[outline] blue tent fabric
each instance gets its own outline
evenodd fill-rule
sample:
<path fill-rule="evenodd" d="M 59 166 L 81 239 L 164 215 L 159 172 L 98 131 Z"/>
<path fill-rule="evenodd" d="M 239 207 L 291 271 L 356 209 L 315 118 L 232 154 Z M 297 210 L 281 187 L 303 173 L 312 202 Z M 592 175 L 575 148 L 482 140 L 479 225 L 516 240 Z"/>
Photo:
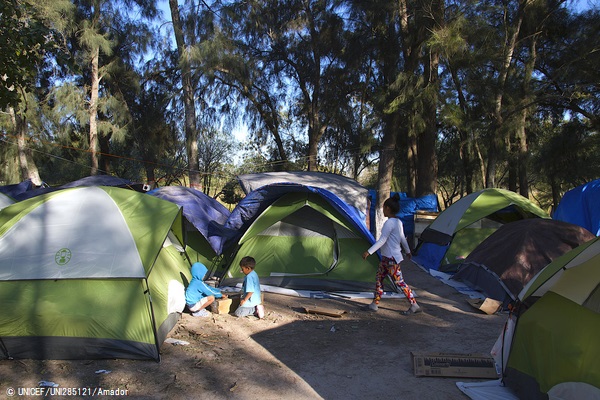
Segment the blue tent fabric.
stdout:
<path fill-rule="evenodd" d="M 95 175 L 82 178 L 77 180 L 60 186 L 61 189 L 74 187 L 87 186 L 112 186 L 112 187 L 136 185 L 136 183 L 132 181 L 118 177 L 109 175 Z"/>
<path fill-rule="evenodd" d="M 95 175 L 82 178 L 57 187 L 42 187 L 35 189 L 25 191 L 14 197 L 15 200 L 20 201 L 24 200 L 55 191 L 68 188 L 87 186 L 102 186 L 119 187 L 131 189 L 141 192 L 144 192 L 143 185 L 129 180 L 109 175 Z"/>
<path fill-rule="evenodd" d="M 397 215 L 403 223 L 406 236 L 410 236 L 414 234 L 415 227 L 414 222 L 414 216 L 417 210 L 432 212 L 438 212 L 438 200 L 436 194 L 431 194 L 416 198 L 400 198 L 400 211 Z"/>
<path fill-rule="evenodd" d="M 17 184 L 6 185 L 4 186 L 0 186 L 0 192 L 14 199 L 21 194 L 26 192 L 32 190 L 34 186 L 31 180 L 27 178 L 27 180 L 21 182 Z"/>
<path fill-rule="evenodd" d="M 41 195 L 58 190 L 59 190 L 59 188 L 53 187 L 41 187 L 39 188 L 35 188 L 18 194 L 13 198 L 17 201 L 21 201 L 25 200 Z"/>
<path fill-rule="evenodd" d="M 212 248 L 219 255 L 221 248 L 220 228 L 227 220 L 230 215 L 230 211 L 224 206 L 216 200 L 202 192 L 195 189 L 181 186 L 165 186 L 149 191 L 148 194 L 174 203 L 182 207 L 184 217 L 205 237 Z"/>
<path fill-rule="evenodd" d="M 233 211 L 226 222 L 221 228 L 222 242 L 220 250 L 224 251 L 232 246 L 238 240 L 257 217 L 268 207 L 279 198 L 288 193 L 299 192 L 312 192 L 320 195 L 334 207 L 339 212 L 343 215 L 372 243 L 376 242 L 364 223 L 362 212 L 344 202 L 332 192 L 322 188 L 292 183 L 278 183 L 263 186 L 250 192 L 245 198 L 241 200 Z"/>
<path fill-rule="evenodd" d="M 562 221 L 581 226 L 598 236 L 600 235 L 600 207 L 597 206 L 600 204 L 600 178 L 577 187 L 566 192 L 562 198 L 553 215 L 553 219 Z"/>
<path fill-rule="evenodd" d="M 413 261 L 419 265 L 429 270 L 438 270 L 441 262 L 448 249 L 449 245 L 450 244 L 442 245 L 429 242 L 423 242 L 420 247 L 418 253 L 413 255 Z"/>
<path fill-rule="evenodd" d="M 400 210 L 397 215 L 401 220 L 403 224 L 405 235 L 410 236 L 414 234 L 414 216 L 417 210 L 432 212 L 439 212 L 438 199 L 435 194 L 430 194 L 417 198 L 409 198 L 405 192 L 391 192 L 390 197 L 397 193 L 400 198 Z M 376 203 L 377 192 L 373 189 L 369 189 L 369 198 L 371 202 L 369 211 L 370 221 L 375 221 Z M 375 229 L 374 224 L 371 224 L 371 232 L 373 235 Z"/>

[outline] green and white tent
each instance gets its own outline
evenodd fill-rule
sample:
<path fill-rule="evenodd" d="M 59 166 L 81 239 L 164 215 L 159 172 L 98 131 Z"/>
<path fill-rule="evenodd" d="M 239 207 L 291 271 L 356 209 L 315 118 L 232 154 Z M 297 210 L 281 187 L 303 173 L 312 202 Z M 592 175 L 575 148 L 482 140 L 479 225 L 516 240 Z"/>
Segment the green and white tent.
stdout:
<path fill-rule="evenodd" d="M 327 191 L 300 186 L 284 186 L 282 191 L 272 203 L 262 208 L 249 225 L 243 229 L 243 233 L 228 250 L 221 285 L 232 286 L 242 282 L 244 277 L 239 268 L 239 263 L 242 257 L 251 256 L 256 259 L 257 265 L 255 270 L 259 275 L 261 284 L 301 290 L 327 290 L 348 291 L 373 290 L 378 261 L 376 256 L 363 260 L 361 254 L 373 244 L 373 238 L 357 217 L 353 220 L 350 214 L 344 212 L 345 203 L 339 201 L 340 207 L 335 207 L 326 197 L 337 198 Z M 262 187 L 266 191 L 270 187 Z"/>
<path fill-rule="evenodd" d="M 534 303 L 531 307 L 525 310 L 517 319 L 504 374 L 504 382 L 516 392 L 519 397 L 531 399 L 544 398 L 547 393 L 552 391 L 562 393 L 565 398 L 590 398 L 583 394 L 590 392 L 590 386 L 595 387 L 595 396 L 600 396 L 600 238 L 583 244 L 554 261 L 541 271 L 523 289 L 519 296 L 524 304 Z"/>
<path fill-rule="evenodd" d="M 64 359 L 126 358 L 159 360 L 160 346 L 178 319 L 185 305 L 184 289 L 190 279 L 189 264 L 183 249 L 182 211 L 177 205 L 142 193 L 120 188 L 98 186 L 66 189 L 53 192 L 16 203 L 0 211 L 0 353 L 6 358 Z"/>
<path fill-rule="evenodd" d="M 484 240 L 504 224 L 528 218 L 549 218 L 548 214 L 528 199 L 512 191 L 502 189 L 488 188 L 465 196 L 440 213 L 432 223 L 421 233 L 419 245 L 415 251 L 414 261 L 428 270 L 443 270 L 439 268 L 449 264 L 454 265 L 461 262 Z"/>
<path fill-rule="evenodd" d="M 497 381 L 479 382 L 456 382 L 459 389 L 473 400 L 564 399 L 600 399 L 600 283 L 600 237 L 583 244 L 555 259 L 530 280 L 518 295 L 519 303 L 510 315 L 491 352 L 503 377 Z"/>

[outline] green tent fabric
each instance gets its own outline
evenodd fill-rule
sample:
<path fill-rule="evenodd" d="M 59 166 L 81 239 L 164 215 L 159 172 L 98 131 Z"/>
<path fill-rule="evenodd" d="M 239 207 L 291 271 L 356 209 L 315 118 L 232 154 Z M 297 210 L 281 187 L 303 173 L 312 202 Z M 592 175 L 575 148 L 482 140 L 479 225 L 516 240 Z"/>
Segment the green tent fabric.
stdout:
<path fill-rule="evenodd" d="M 191 261 L 191 265 L 195 262 L 200 262 L 209 267 L 209 268 L 218 261 L 219 258 L 216 252 L 212 248 L 204 236 L 186 222 L 184 225 L 189 227 L 186 231 L 186 251 Z"/>
<path fill-rule="evenodd" d="M 524 287 L 519 296 L 524 304 L 534 304 L 517 317 L 504 374 L 504 381 L 520 398 L 537 399 L 546 398 L 548 392 L 562 385 L 562 393 L 568 393 L 567 398 L 584 398 L 583 391 L 589 390 L 589 385 L 595 387 L 600 395 L 600 342 L 597 337 L 600 330 L 600 238 L 586 243 L 556 259 L 540 272 Z"/>
<path fill-rule="evenodd" d="M 542 210 L 526 198 L 514 192 L 508 190 L 496 188 L 489 188 L 468 195 L 461 199 L 445 210 L 433 221 L 429 228 L 445 234 L 451 236 L 456 232 L 485 218 L 501 223 L 505 223 L 521 219 L 529 216 L 548 217 L 547 213 Z M 514 204 L 516 208 L 514 211 L 505 209 Z"/>
<path fill-rule="evenodd" d="M 432 223 L 421 233 L 419 245 L 415 251 L 414 261 L 426 269 L 437 269 L 448 264 L 453 265 L 460 262 L 465 258 L 484 240 L 504 224 L 528 218 L 549 218 L 548 214 L 541 209 L 528 199 L 512 191 L 495 188 L 491 188 L 472 193 L 462 198 L 440 213 Z"/>
<path fill-rule="evenodd" d="M 4 305 L 0 311 L 0 354 L 7 358 L 62 359 L 117 358 L 159 359 L 159 348 L 184 309 L 184 289 L 190 279 L 188 262 L 183 249 L 182 213 L 179 207 L 172 203 L 126 189 L 99 186 L 64 189 L 16 203 L 0 211 L 0 302 Z"/>
<path fill-rule="evenodd" d="M 239 269 L 239 262 L 243 256 L 253 256 L 257 262 L 256 270 L 262 284 L 297 289 L 342 290 L 346 291 L 359 290 L 373 290 L 378 261 L 376 257 L 371 257 L 366 260 L 361 259 L 362 253 L 371 246 L 369 240 L 363 236 L 337 211 L 324 199 L 316 193 L 301 192 L 285 194 L 264 210 L 247 229 L 239 240 L 227 264 L 221 285 L 226 286 L 234 285 L 243 281 L 243 275 Z"/>

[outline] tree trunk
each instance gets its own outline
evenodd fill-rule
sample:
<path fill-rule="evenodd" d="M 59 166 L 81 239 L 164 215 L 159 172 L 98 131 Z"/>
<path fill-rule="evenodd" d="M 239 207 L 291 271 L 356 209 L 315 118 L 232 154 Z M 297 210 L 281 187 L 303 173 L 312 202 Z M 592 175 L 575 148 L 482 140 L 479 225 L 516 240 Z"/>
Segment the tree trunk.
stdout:
<path fill-rule="evenodd" d="M 528 179 L 527 166 L 529 155 L 527 140 L 527 134 L 525 125 L 527 117 L 527 109 L 522 109 L 521 124 L 517 132 L 517 147 L 518 145 L 517 168 L 519 189 L 519 193 L 525 198 L 529 198 L 529 184 Z"/>
<path fill-rule="evenodd" d="M 150 190 L 154 189 L 156 186 L 156 179 L 154 167 L 153 164 L 155 163 L 145 163 L 145 169 L 147 181 L 148 187 L 149 185 Z"/>
<path fill-rule="evenodd" d="M 384 134 L 382 140 L 380 152 L 380 158 L 378 170 L 377 198 L 376 205 L 375 237 L 378 237 L 384 221 L 384 217 L 382 208 L 385 200 L 389 198 L 394 167 L 394 160 L 396 152 L 397 134 L 397 128 L 399 120 L 397 112 L 390 115 L 390 114 L 384 116 Z"/>
<path fill-rule="evenodd" d="M 318 145 L 319 141 L 317 132 L 317 128 L 315 126 L 314 122 L 310 124 L 308 131 L 309 140 L 308 141 L 307 167 L 307 171 L 317 171 L 317 163 Z"/>
<path fill-rule="evenodd" d="M 508 156 L 508 189 L 516 193 L 518 190 L 517 175 L 518 177 L 518 168 L 515 155 L 513 157 L 514 151 L 509 148 L 510 153 Z M 516 138 L 516 132 L 515 135 Z"/>
<path fill-rule="evenodd" d="M 425 128 L 419 137 L 418 160 L 418 176 L 415 197 L 419 197 L 428 194 L 436 193 L 437 189 L 437 179 L 438 167 L 436 146 L 438 129 L 437 128 L 437 110 L 439 94 L 439 52 L 426 47 L 425 58 L 423 65 L 425 89 L 429 95 L 425 96 L 424 113 Z M 444 0 L 432 0 L 430 3 L 430 13 L 426 13 L 428 23 L 427 36 L 433 35 L 444 23 Z"/>
<path fill-rule="evenodd" d="M 468 194 L 472 193 L 474 189 L 474 176 L 475 164 L 474 159 L 475 150 L 474 135 L 472 131 L 469 127 L 464 128 L 459 128 L 458 132 L 460 139 L 460 146 L 459 150 L 464 172 L 465 188 L 465 192 Z M 464 121 L 468 121 L 471 113 L 462 88 L 461 82 L 453 65 L 449 65 L 452 79 L 456 89 L 460 108 L 462 112 Z"/>
<path fill-rule="evenodd" d="M 558 206 L 562 196 L 560 189 L 560 185 L 557 181 L 557 179 L 553 176 L 549 176 L 549 178 L 552 194 L 553 203 L 551 215 L 552 217 L 552 215 Z"/>
<path fill-rule="evenodd" d="M 98 109 L 99 87 L 99 48 L 97 47 L 92 50 L 91 69 L 91 86 L 89 112 L 89 149 L 91 157 L 91 168 L 90 175 L 94 176 L 98 174 L 99 161 L 98 156 L 98 140 L 97 123 Z"/>
<path fill-rule="evenodd" d="M 437 185 L 436 186 L 438 168 L 436 152 L 437 124 L 437 106 L 439 87 L 438 73 L 439 61 L 439 54 L 436 52 L 430 52 L 425 64 L 426 77 L 427 86 L 425 90 L 429 92 L 429 96 L 426 96 L 424 110 L 425 130 L 419 135 L 418 160 L 418 178 L 416 188 L 415 197 L 420 197 L 427 194 L 436 193 Z"/>
<path fill-rule="evenodd" d="M 473 151 L 473 145 L 471 142 L 471 135 L 467 131 L 463 129 L 459 129 L 459 136 L 461 141 L 459 150 L 463 168 L 464 178 L 464 189 L 467 194 L 473 193 L 474 172 Z"/>
<path fill-rule="evenodd" d="M 8 110 L 15 130 L 15 134 L 17 141 L 17 158 L 19 163 L 20 177 L 22 181 L 30 179 L 34 185 L 39 186 L 42 184 L 38 169 L 32 157 L 31 152 L 26 143 L 26 136 L 27 126 L 26 119 L 16 112 L 11 106 Z"/>
<path fill-rule="evenodd" d="M 479 167 L 479 177 L 483 183 L 485 181 L 486 173 L 486 164 L 479 145 L 477 141 L 474 141 L 473 144 L 475 153 Z"/>
<path fill-rule="evenodd" d="M 301 83 L 303 93 L 306 101 L 310 103 L 309 115 L 308 116 L 309 121 L 308 134 L 309 138 L 307 159 L 308 163 L 307 167 L 308 171 L 318 171 L 318 149 L 319 143 L 325 131 L 326 127 L 320 120 L 320 75 L 320 60 L 318 54 L 314 56 L 316 65 L 312 83 L 314 87 L 311 98 L 307 85 L 305 83 Z"/>
<path fill-rule="evenodd" d="M 173 26 L 181 68 L 183 95 L 184 102 L 185 122 L 186 150 L 188 158 L 190 186 L 195 189 L 202 190 L 199 169 L 198 138 L 198 134 L 196 124 L 196 116 L 194 98 L 194 88 L 192 82 L 192 74 L 187 52 L 185 45 L 182 23 L 181 23 L 177 0 L 169 0 L 169 4 L 171 13 Z"/>
<path fill-rule="evenodd" d="M 485 180 L 484 184 L 486 188 L 495 188 L 495 176 L 497 167 L 498 151 L 497 139 L 496 135 L 500 133 L 498 128 L 492 128 L 495 133 L 493 138 L 492 136 L 488 149 L 487 158 L 487 164 L 485 172 Z"/>
<path fill-rule="evenodd" d="M 401 134 L 405 135 L 407 146 L 406 152 L 407 162 L 406 172 L 407 184 L 406 190 L 408 197 L 415 197 L 417 188 L 418 154 L 418 144 L 416 132 L 414 126 L 409 125 L 400 129 Z"/>
<path fill-rule="evenodd" d="M 111 164 L 110 147 L 110 135 L 103 135 L 98 137 L 98 142 L 100 150 L 99 158 L 100 174 L 105 174 L 110 175 L 112 172 Z"/>
<path fill-rule="evenodd" d="M 529 153 L 527 139 L 527 133 L 526 126 L 531 95 L 531 82 L 537 57 L 537 53 L 536 49 L 538 34 L 529 38 L 530 42 L 530 47 L 529 58 L 526 63 L 523 85 L 524 94 L 523 99 L 524 105 L 521 111 L 519 127 L 517 131 L 517 155 L 518 171 L 519 193 L 524 197 L 529 198 L 529 183 L 527 167 L 529 158 Z"/>
<path fill-rule="evenodd" d="M 281 136 L 279 132 L 279 124 L 271 119 L 268 113 L 264 113 L 261 111 L 258 112 L 262 115 L 265 122 L 266 127 L 267 126 L 273 137 L 277 148 L 280 159 L 280 161 L 274 162 L 273 167 L 275 171 L 287 171 L 289 162 Z M 256 108 L 260 110 L 259 106 Z"/>
<path fill-rule="evenodd" d="M 504 93 L 506 89 L 506 83 L 508 75 L 517 43 L 517 39 L 519 35 L 524 16 L 527 0 L 520 0 L 516 18 L 510 36 L 507 40 L 508 44 L 504 49 L 503 57 L 496 86 L 496 94 L 494 100 L 494 108 L 492 118 L 492 131 L 494 136 L 492 137 L 488 154 L 488 162 L 485 185 L 488 189 L 496 186 L 495 178 L 497 166 L 500 156 L 500 151 L 502 144 L 506 142 L 506 139 L 503 127 L 503 105 Z M 505 28 L 510 31 L 510 25 Z"/>
<path fill-rule="evenodd" d="M 261 101 L 257 96 L 252 93 L 248 87 L 244 85 L 241 85 L 236 87 L 244 97 L 248 99 L 254 106 L 264 122 L 267 128 L 272 135 L 277 148 L 280 160 L 273 163 L 273 169 L 276 171 L 286 171 L 289 167 L 289 160 L 280 134 L 279 125 L 280 127 L 278 111 L 277 107 L 273 105 L 273 102 L 268 92 L 261 90 L 262 94 L 261 98 L 266 99 Z M 225 70 L 221 71 L 228 74 Z"/>

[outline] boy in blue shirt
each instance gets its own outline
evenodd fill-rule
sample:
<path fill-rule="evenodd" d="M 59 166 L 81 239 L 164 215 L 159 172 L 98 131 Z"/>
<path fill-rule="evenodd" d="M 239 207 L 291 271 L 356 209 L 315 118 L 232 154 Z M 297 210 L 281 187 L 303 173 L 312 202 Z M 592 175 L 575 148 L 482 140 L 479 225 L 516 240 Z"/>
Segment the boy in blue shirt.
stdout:
<path fill-rule="evenodd" d="M 256 263 L 255 258 L 246 255 L 240 262 L 240 267 L 245 276 L 242 287 L 242 293 L 240 299 L 240 306 L 235 310 L 235 315 L 239 317 L 254 315 L 260 319 L 264 318 L 264 307 L 261 303 L 261 292 L 258 274 L 254 270 Z"/>
<path fill-rule="evenodd" d="M 208 285 L 204 282 L 204 278 L 208 270 L 206 266 L 199 262 L 197 262 L 192 265 L 191 270 L 192 279 L 185 292 L 185 299 L 187 307 L 191 311 L 193 316 L 198 317 L 210 317 L 210 312 L 206 308 L 215 301 L 215 298 L 227 298 L 226 294 L 222 294 L 220 290 L 212 287 Z"/>

